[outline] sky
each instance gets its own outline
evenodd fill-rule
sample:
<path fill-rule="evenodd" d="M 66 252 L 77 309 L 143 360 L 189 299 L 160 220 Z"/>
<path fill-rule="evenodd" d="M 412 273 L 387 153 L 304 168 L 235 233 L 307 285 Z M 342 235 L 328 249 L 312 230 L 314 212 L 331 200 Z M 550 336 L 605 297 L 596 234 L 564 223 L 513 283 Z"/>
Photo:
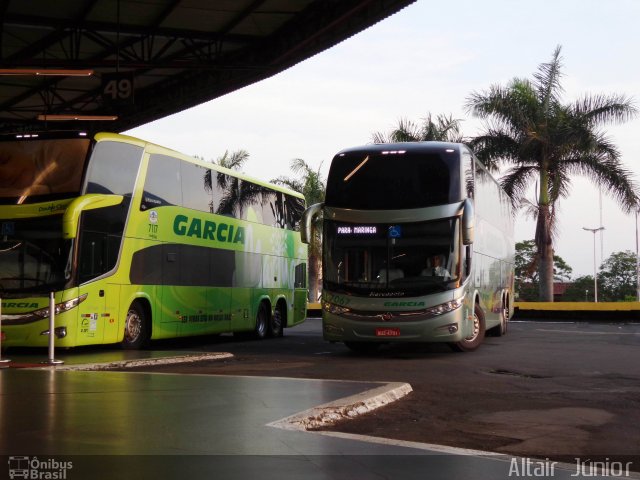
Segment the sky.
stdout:
<path fill-rule="evenodd" d="M 345 41 L 277 75 L 214 100 L 125 132 L 131 135 L 209 160 L 218 158 L 226 151 L 246 150 L 251 155 L 243 172 L 267 181 L 283 175 L 293 177 L 290 167 L 292 159 L 301 158 L 326 176 L 332 156 L 343 148 L 371 143 L 373 132 L 389 132 L 402 117 L 419 123 L 428 115 L 448 114 L 460 120 L 464 136 L 479 135 L 483 124 L 464 109 L 470 92 L 484 92 L 493 84 L 505 85 L 514 77 L 531 78 L 541 63 L 549 62 L 557 45 L 562 45 L 564 102 L 569 103 L 587 94 L 624 94 L 632 98 L 640 109 L 640 29 L 636 28 L 640 12 L 640 0 L 538 0 L 531 2 L 512 0 L 451 0 L 444 2 L 417 0 L 414 4 Z M 598 266 L 613 252 L 636 249 L 636 220 L 634 214 L 624 214 L 616 203 L 586 179 L 573 177 L 570 197 L 559 202 L 558 233 L 554 251 L 573 268 L 574 277 L 594 274 L 594 249 Z M 640 185 L 640 117 L 622 125 L 604 126 L 604 131 L 620 150 L 623 165 Z M 520 213 L 515 220 L 516 242 L 534 238 L 535 223 Z M 582 228 L 605 227 L 604 233 L 595 235 Z"/>

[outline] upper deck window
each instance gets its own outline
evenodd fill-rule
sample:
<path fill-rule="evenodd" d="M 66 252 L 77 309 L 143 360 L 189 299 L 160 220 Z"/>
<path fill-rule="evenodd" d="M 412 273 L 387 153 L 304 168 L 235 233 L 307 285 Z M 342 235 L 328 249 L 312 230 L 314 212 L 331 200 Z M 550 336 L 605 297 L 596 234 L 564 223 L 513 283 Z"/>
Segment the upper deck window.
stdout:
<path fill-rule="evenodd" d="M 370 210 L 411 209 L 452 203 L 461 200 L 460 159 L 458 151 L 451 150 L 433 151 L 393 151 L 363 150 L 338 154 L 333 160 L 327 182 L 326 205 L 331 207 Z"/>
<path fill-rule="evenodd" d="M 0 204 L 23 204 L 40 202 L 76 196 L 80 194 L 85 163 L 91 140 L 85 138 L 45 139 L 22 138 L 0 141 Z"/>
<path fill-rule="evenodd" d="M 86 193 L 113 194 L 131 196 L 133 191 L 141 161 L 143 149 L 138 146 L 120 142 L 102 141 L 97 144 L 94 150 L 89 167 Z"/>

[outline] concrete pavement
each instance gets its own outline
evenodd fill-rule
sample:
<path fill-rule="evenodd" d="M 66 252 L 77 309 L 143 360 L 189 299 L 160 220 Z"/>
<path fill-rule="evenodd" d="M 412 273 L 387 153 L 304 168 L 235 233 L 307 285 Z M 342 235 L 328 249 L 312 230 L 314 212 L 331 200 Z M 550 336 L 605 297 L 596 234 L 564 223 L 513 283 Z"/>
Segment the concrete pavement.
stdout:
<path fill-rule="evenodd" d="M 179 479 L 196 478 L 392 478 L 493 479 L 508 478 L 515 466 L 511 457 L 378 440 L 369 441 L 355 436 L 313 433 L 273 427 L 288 417 L 300 418 L 300 413 L 352 396 L 368 397 L 367 393 L 385 386 L 374 382 L 311 380 L 263 377 L 244 377 L 96 371 L 73 371 L 6 369 L 0 372 L 0 457 L 0 477 L 24 473 L 25 465 L 36 473 L 24 478 L 60 478 L 69 479 L 130 478 Z M 570 478 L 572 472 L 555 465 L 553 478 Z M 524 470 L 525 464 L 518 463 L 515 468 Z"/>

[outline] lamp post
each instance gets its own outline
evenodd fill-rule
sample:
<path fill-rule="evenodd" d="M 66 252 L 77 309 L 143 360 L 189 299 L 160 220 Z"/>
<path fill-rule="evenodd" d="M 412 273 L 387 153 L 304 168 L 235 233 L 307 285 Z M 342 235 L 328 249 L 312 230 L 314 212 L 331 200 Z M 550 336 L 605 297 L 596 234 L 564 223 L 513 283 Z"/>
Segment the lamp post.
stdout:
<path fill-rule="evenodd" d="M 640 258 L 639 245 L 638 222 L 638 217 L 640 210 L 636 210 L 635 215 L 635 233 L 636 239 L 635 237 L 636 243 L 636 285 L 637 301 L 640 301 Z"/>
<path fill-rule="evenodd" d="M 598 300 L 597 280 L 596 261 L 596 242 L 595 237 L 597 232 L 605 229 L 602 226 L 597 228 L 591 228 L 583 227 L 583 230 L 593 232 L 593 256 L 594 278 L 594 299 L 597 304 Z"/>

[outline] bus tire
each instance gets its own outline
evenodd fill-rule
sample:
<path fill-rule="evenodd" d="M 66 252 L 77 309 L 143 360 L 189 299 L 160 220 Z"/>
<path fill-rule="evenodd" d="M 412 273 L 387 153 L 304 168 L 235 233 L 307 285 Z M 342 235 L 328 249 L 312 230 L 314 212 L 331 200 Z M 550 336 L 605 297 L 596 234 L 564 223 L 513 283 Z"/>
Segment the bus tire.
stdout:
<path fill-rule="evenodd" d="M 268 333 L 270 337 L 283 337 L 283 326 L 286 319 L 286 308 L 285 303 L 281 301 L 276 304 L 273 314 L 270 319 Z"/>
<path fill-rule="evenodd" d="M 500 337 L 506 334 L 508 329 L 509 313 L 509 307 L 508 300 L 505 296 L 501 309 L 500 318 L 500 323 L 494 327 L 486 331 L 485 336 Z"/>
<path fill-rule="evenodd" d="M 501 322 L 497 331 L 497 336 L 501 336 L 506 335 L 508 331 L 509 315 L 509 301 L 508 297 L 506 297 L 502 307 Z"/>
<path fill-rule="evenodd" d="M 256 322 L 253 334 L 254 339 L 264 339 L 267 335 L 270 321 L 269 308 L 265 302 L 261 302 L 256 316 Z"/>
<path fill-rule="evenodd" d="M 449 344 L 454 351 L 463 352 L 468 352 L 476 350 L 484 340 L 485 334 L 485 321 L 483 312 L 479 305 L 476 302 L 474 309 L 474 326 L 472 335 L 458 342 L 453 342 Z"/>
<path fill-rule="evenodd" d="M 142 303 L 138 301 L 134 301 L 129 308 L 127 314 L 124 329 L 124 336 L 121 344 L 123 349 L 134 350 L 143 348 L 148 345 L 150 338 L 150 319 Z"/>

